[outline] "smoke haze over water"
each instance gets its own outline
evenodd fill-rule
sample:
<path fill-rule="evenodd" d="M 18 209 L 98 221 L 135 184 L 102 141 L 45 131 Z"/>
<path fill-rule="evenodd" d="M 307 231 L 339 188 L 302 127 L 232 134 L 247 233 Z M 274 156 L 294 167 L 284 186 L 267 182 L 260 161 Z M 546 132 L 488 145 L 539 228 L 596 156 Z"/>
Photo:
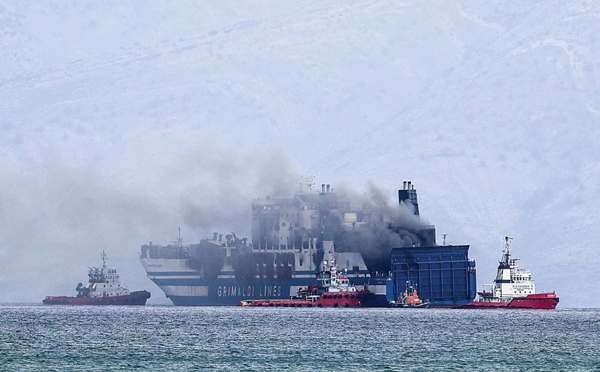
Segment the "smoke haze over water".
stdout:
<path fill-rule="evenodd" d="M 137 255 L 140 245 L 151 240 L 163 245 L 176 238 L 177 228 L 181 225 L 184 238 L 192 242 L 218 231 L 227 233 L 233 230 L 248 236 L 249 232 L 252 199 L 260 195 L 291 194 L 298 181 L 287 156 L 279 149 L 251 150 L 235 150 L 204 143 L 199 149 L 182 151 L 164 166 L 140 167 L 134 171 L 135 176 L 92 165 L 84 167 L 57 157 L 48 157 L 40 165 L 17 171 L 2 169 L 0 197 L 0 240 L 0 269 L 5 282 L 9 279 L 0 301 L 12 301 L 37 300 L 45 294 L 74 294 L 74 287 L 78 282 L 87 280 L 87 266 L 99 265 L 99 253 L 106 249 L 110 264 L 116 266 L 125 282 L 147 287 Z M 45 281 L 32 285 L 37 276 L 30 276 L 31 272 L 48 274 Z"/>

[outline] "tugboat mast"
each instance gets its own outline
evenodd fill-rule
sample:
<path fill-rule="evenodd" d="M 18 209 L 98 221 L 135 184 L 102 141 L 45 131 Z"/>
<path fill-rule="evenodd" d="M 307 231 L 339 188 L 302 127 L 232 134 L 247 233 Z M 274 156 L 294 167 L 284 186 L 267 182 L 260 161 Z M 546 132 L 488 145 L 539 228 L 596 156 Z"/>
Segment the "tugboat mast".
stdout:
<path fill-rule="evenodd" d="M 500 265 L 499 269 L 510 269 L 510 241 L 514 238 L 508 237 L 510 236 L 505 236 L 505 248 Z"/>
<path fill-rule="evenodd" d="M 510 246 L 510 241 L 514 238 L 507 236 L 505 236 L 505 252 L 508 254 L 510 254 L 509 248 Z"/>
<path fill-rule="evenodd" d="M 178 231 L 177 246 L 183 246 L 183 239 L 181 237 L 181 229 L 182 228 L 178 227 Z"/>
<path fill-rule="evenodd" d="M 105 274 L 106 272 L 107 265 L 106 267 L 106 265 L 107 257 L 104 250 L 103 250 L 101 255 L 103 263 L 103 268 Z"/>

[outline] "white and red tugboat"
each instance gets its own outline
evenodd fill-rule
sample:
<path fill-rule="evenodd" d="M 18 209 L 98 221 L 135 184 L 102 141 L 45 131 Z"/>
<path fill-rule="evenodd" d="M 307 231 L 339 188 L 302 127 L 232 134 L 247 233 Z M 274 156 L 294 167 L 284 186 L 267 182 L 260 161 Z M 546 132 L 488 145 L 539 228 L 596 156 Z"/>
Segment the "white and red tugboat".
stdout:
<path fill-rule="evenodd" d="M 499 263 L 496 279 L 492 282 L 494 284 L 484 285 L 492 288 L 488 291 L 477 292 L 479 296 L 478 301 L 471 302 L 457 307 L 462 309 L 481 308 L 487 309 L 496 308 L 525 309 L 553 309 L 557 306 L 559 299 L 555 292 L 543 293 L 535 294 L 535 285 L 530 271 L 526 269 L 519 269 L 517 263 L 518 259 L 511 258 L 510 249 L 510 237 L 505 237 L 505 249 L 502 258 Z"/>
<path fill-rule="evenodd" d="M 320 272 L 317 278 L 317 286 L 310 285 L 306 288 L 301 288 L 298 292 L 297 296 L 289 299 L 253 299 L 243 300 L 238 303 L 238 306 L 256 306 L 279 307 L 360 307 L 364 305 L 364 300 L 373 295 L 368 289 L 366 284 L 362 290 L 357 289 L 343 272 L 339 272 L 332 254 L 331 253 L 329 261 L 323 261 L 323 268 Z"/>
<path fill-rule="evenodd" d="M 106 255 L 103 250 L 102 255 L 103 264 L 102 268 L 98 268 L 94 267 L 90 268 L 88 273 L 89 279 L 88 285 L 78 284 L 76 289 L 78 293 L 76 297 L 66 296 L 47 296 L 43 301 L 44 304 L 51 305 L 144 305 L 150 296 L 149 292 L 144 290 L 140 291 L 131 292 L 121 284 L 119 275 L 115 269 L 106 267 Z"/>

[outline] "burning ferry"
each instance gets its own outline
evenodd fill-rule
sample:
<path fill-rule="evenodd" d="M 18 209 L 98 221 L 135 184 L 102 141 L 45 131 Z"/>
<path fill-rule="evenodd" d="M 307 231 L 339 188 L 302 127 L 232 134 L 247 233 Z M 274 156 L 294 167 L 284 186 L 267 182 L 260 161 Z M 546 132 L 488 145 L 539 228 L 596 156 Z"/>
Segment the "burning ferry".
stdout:
<path fill-rule="evenodd" d="M 320 190 L 314 190 L 312 182 L 307 182 L 305 191 L 288 198 L 269 198 L 256 200 L 252 203 L 251 242 L 232 233 L 223 235 L 215 232 L 211 238 L 201 240 L 197 243 L 184 245 L 180 235 L 175 243 L 163 246 L 150 243 L 141 247 L 140 259 L 150 279 L 160 287 L 175 305 L 235 305 L 247 298 L 285 299 L 295 295 L 299 289 L 314 285 L 325 258 L 331 253 L 340 269 L 344 270 L 349 281 L 356 286 L 366 285 L 374 295 L 365 306 L 387 306 L 386 282 L 390 275 L 391 255 L 392 248 L 406 246 L 435 246 L 435 227 L 420 221 L 416 190 L 410 181 L 405 181 L 402 189 L 398 191 L 399 203 L 393 206 L 363 200 L 359 201 L 334 191 L 329 185 L 323 184 Z"/>

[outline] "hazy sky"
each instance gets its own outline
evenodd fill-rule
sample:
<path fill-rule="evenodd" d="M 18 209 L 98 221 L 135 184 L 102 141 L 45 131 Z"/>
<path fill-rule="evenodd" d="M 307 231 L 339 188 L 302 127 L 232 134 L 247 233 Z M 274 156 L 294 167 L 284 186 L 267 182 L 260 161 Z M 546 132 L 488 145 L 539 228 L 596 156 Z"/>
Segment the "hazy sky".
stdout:
<path fill-rule="evenodd" d="M 533 273 L 539 290 L 557 290 L 564 307 L 599 307 L 600 290 L 596 287 L 600 264 L 596 251 L 600 207 L 597 196 L 600 177 L 598 116 L 600 112 L 599 67 L 600 5 L 593 2 L 537 1 L 517 4 L 495 1 L 485 3 L 417 1 L 389 2 L 211 2 L 107 1 L 17 2 L 0 5 L 0 251 L 0 301 L 39 302 L 47 294 L 73 294 L 76 283 L 86 280 L 87 266 L 98 265 L 103 248 L 131 289 L 150 289 L 155 302 L 166 302 L 162 293 L 146 277 L 136 254 L 147 241 L 163 244 L 175 239 L 179 225 L 188 244 L 216 231 L 248 234 L 251 199 L 294 192 L 301 175 L 316 174 L 317 182 L 364 191 L 371 182 L 392 201 L 404 180 L 412 180 L 418 189 L 422 215 L 438 226 L 438 242 L 444 232 L 452 244 L 471 244 L 471 256 L 478 260 L 478 284 L 492 282 L 504 235 L 512 235 L 514 252 Z"/>

